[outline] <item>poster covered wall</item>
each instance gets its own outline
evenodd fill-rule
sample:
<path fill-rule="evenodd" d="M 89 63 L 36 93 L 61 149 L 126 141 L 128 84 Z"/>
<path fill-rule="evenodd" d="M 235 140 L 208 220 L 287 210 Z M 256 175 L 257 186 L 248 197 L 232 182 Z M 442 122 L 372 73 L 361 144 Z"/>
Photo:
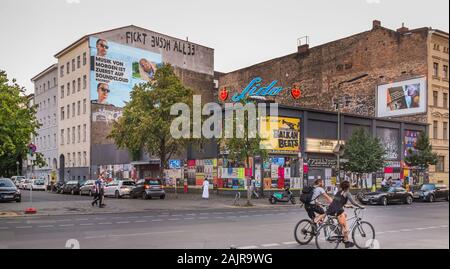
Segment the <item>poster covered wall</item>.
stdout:
<path fill-rule="evenodd" d="M 409 155 L 409 151 L 410 149 L 413 153 L 417 150 L 415 149 L 418 138 L 420 136 L 420 132 L 418 131 L 405 131 L 404 141 L 405 147 L 404 153 L 403 153 L 405 157 Z"/>
<path fill-rule="evenodd" d="M 133 87 L 138 83 L 151 82 L 154 78 L 155 73 L 157 69 L 162 63 L 162 59 L 161 55 L 156 53 L 123 45 L 117 43 L 94 37 L 89 37 L 89 44 L 91 57 L 90 86 L 91 102 L 101 104 L 110 104 L 119 107 L 123 107 L 126 102 L 130 100 L 130 93 Z"/>
<path fill-rule="evenodd" d="M 385 153 L 385 160 L 398 160 L 399 158 L 399 134 L 398 130 L 386 128 L 377 128 L 376 132 L 379 139 L 386 152 Z"/>
<path fill-rule="evenodd" d="M 267 116 L 269 117 L 261 117 L 261 122 L 265 122 L 265 126 L 260 124 L 260 131 L 261 137 L 266 138 L 261 141 L 261 148 L 268 150 L 269 153 L 288 154 L 297 154 L 300 150 L 300 119 L 296 118 L 280 117 Z"/>

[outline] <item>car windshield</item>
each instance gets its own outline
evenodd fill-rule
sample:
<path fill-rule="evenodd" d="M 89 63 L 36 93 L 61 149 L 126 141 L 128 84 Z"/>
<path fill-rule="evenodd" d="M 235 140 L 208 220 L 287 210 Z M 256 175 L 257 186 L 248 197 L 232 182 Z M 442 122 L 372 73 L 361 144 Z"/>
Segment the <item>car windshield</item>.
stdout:
<path fill-rule="evenodd" d="M 389 192 L 395 192 L 396 188 L 394 187 L 390 187 L 388 191 Z"/>
<path fill-rule="evenodd" d="M 422 184 L 421 191 L 429 191 L 434 189 L 434 185 L 432 184 L 424 184 L 423 186 Z"/>
<path fill-rule="evenodd" d="M 40 179 L 41 180 L 35 180 L 34 184 L 37 185 L 44 185 L 44 180 Z"/>
<path fill-rule="evenodd" d="M 161 182 L 159 180 L 155 179 L 148 179 L 150 180 L 146 180 L 146 183 L 150 185 L 161 185 Z"/>
<path fill-rule="evenodd" d="M 8 188 L 15 187 L 15 186 L 11 180 L 7 179 L 0 179 L 0 187 L 6 187 Z"/>
<path fill-rule="evenodd" d="M 123 180 L 122 185 L 127 186 L 134 186 L 135 185 L 133 181 L 124 181 Z"/>

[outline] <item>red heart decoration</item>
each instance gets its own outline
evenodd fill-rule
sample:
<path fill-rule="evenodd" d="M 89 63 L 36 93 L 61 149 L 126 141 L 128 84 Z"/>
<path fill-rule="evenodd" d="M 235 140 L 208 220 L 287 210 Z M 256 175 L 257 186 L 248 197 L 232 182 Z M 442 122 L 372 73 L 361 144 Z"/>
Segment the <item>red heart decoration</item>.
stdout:
<path fill-rule="evenodd" d="M 225 101 L 228 97 L 228 93 L 225 87 L 221 89 L 219 95 L 219 97 L 221 101 Z"/>
<path fill-rule="evenodd" d="M 295 86 L 297 87 L 293 87 L 291 90 L 291 94 L 294 99 L 299 99 L 301 96 L 301 91 L 299 86 Z"/>

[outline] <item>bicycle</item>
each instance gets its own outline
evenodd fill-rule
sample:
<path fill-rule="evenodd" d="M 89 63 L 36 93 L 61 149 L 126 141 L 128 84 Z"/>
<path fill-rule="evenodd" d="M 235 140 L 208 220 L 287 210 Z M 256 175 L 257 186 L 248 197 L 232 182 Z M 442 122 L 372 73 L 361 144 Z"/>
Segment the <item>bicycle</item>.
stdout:
<path fill-rule="evenodd" d="M 347 221 L 353 220 L 352 224 L 350 225 L 349 232 L 351 232 L 352 240 L 356 247 L 360 249 L 368 249 L 373 247 L 375 236 L 375 230 L 372 225 L 368 222 L 362 220 L 363 214 L 362 215 L 363 210 L 359 208 L 354 208 L 354 216 L 348 219 Z M 327 223 L 318 228 L 315 238 L 315 242 L 318 249 L 324 249 L 329 248 L 334 249 L 338 248 L 339 244 L 344 241 L 344 237 L 342 233 L 341 225 L 337 221 L 337 217 L 333 216 L 329 216 L 330 219 L 334 219 L 333 223 Z M 357 239 L 361 239 L 364 241 L 361 242 Z"/>
<path fill-rule="evenodd" d="M 322 225 L 327 224 L 331 224 L 334 220 L 325 215 L 325 218 L 321 223 L 317 224 L 313 221 L 310 219 L 303 219 L 299 221 L 296 225 L 294 229 L 294 237 L 297 242 L 301 245 L 305 245 L 309 243 L 316 235 L 316 231 L 318 231 Z M 323 206 L 325 211 L 326 211 L 328 206 L 326 205 L 321 205 Z M 300 207 L 304 207 L 304 203 L 300 203 Z"/>

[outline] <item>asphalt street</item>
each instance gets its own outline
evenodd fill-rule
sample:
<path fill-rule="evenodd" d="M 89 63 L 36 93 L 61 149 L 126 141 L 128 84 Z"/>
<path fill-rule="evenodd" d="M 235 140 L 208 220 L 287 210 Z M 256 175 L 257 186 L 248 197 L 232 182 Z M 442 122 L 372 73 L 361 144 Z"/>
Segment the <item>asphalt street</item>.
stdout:
<path fill-rule="evenodd" d="M 233 247 L 247 249 L 283 248 L 288 249 L 316 249 L 314 242 L 304 246 L 298 245 L 293 236 L 294 225 L 300 220 L 307 217 L 303 208 L 281 206 L 268 208 L 240 208 L 200 210 L 169 210 L 134 213 L 53 216 L 41 216 L 6 218 L 0 218 L 0 248 L 64 248 L 69 247 L 92 248 L 167 248 L 186 249 L 198 248 L 216 249 Z M 379 247 L 384 249 L 399 248 L 449 248 L 449 202 L 423 203 L 418 202 L 411 205 L 368 206 L 364 213 L 364 220 L 369 221 L 375 228 Z"/>
<path fill-rule="evenodd" d="M 53 193 L 46 191 L 37 190 L 33 191 L 25 190 L 20 190 L 22 195 L 22 202 L 28 202 L 32 201 L 35 202 L 56 201 L 71 201 L 88 200 L 92 200 L 92 197 L 86 196 L 75 195 L 67 194 L 63 194 Z"/>

